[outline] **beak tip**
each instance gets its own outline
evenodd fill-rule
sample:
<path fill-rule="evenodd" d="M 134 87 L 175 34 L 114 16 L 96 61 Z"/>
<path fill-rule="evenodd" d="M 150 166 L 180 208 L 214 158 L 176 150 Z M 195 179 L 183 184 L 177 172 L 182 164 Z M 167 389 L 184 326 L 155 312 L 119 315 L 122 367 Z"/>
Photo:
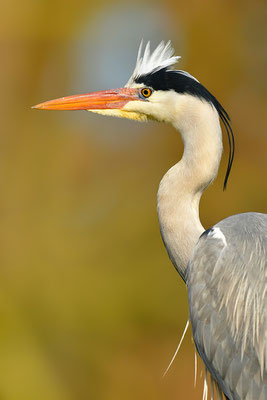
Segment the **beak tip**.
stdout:
<path fill-rule="evenodd" d="M 31 109 L 39 109 L 43 108 L 39 105 L 41 104 L 39 104 L 31 106 Z"/>
<path fill-rule="evenodd" d="M 51 106 L 52 105 L 46 104 L 50 102 L 45 102 L 45 103 L 41 103 L 36 105 L 31 106 L 31 109 L 45 110 L 48 109 L 46 110 L 50 110 L 52 109 L 53 111 L 53 107 Z"/>

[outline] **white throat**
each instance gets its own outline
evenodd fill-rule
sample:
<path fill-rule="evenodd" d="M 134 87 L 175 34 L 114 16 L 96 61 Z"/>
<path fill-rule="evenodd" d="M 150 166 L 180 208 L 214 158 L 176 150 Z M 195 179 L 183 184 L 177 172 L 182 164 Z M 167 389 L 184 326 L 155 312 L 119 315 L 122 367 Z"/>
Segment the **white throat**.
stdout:
<path fill-rule="evenodd" d="M 218 113 L 211 104 L 194 96 L 182 94 L 177 102 L 175 114 L 173 118 L 173 125 L 181 133 L 184 144 L 184 151 L 182 159 L 167 172 L 161 181 L 158 192 L 157 201 L 158 212 L 161 234 L 171 260 L 183 279 L 185 279 L 186 268 L 194 247 L 204 230 L 199 218 L 199 203 L 202 193 L 216 177 L 222 153 L 222 137 Z"/>

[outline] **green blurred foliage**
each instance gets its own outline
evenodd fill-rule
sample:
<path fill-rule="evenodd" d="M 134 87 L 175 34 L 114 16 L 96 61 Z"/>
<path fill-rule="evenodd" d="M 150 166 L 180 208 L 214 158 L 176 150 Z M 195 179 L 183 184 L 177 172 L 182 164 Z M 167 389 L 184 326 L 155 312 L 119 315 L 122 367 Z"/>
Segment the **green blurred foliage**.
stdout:
<path fill-rule="evenodd" d="M 189 333 L 174 365 L 165 379 L 160 379 L 176 347 L 188 314 L 186 289 L 168 259 L 159 234 L 156 211 L 156 188 L 164 172 L 182 155 L 182 142 L 172 127 L 150 123 L 144 127 L 133 122 L 109 120 L 103 123 L 101 117 L 83 113 L 71 117 L 66 113 L 48 113 L 31 110 L 30 106 L 48 98 L 69 94 L 73 71 L 70 65 L 70 47 L 75 45 L 81 26 L 91 24 L 114 7 L 127 9 L 127 3 L 50 0 L 28 0 L 22 1 L 1 2 L 0 41 L 1 58 L 0 69 L 1 96 L 0 197 L 1 226 L 0 233 L 0 399 L 7 400 L 158 399 L 200 398 L 202 377 L 194 390 L 194 350 Z M 193 74 L 217 96 L 231 115 L 237 143 L 236 158 L 227 191 L 223 194 L 222 187 L 227 155 L 223 159 L 219 177 L 201 201 L 201 216 L 204 226 L 208 227 L 230 214 L 252 210 L 266 212 L 266 134 L 267 78 L 266 24 L 267 8 L 265 1 L 170 1 L 147 2 L 147 8 L 163 7 L 165 14 L 165 32 L 168 36 L 168 24 L 172 27 L 168 37 L 185 52 L 182 67 Z M 142 28 L 136 20 L 137 41 L 142 37 Z M 142 13 L 144 3 L 136 2 L 133 7 Z M 94 76 L 89 75 L 87 85 L 94 82 Z M 99 36 L 103 35 L 103 27 L 99 24 Z M 130 131 L 129 141 L 122 139 Z M 133 8 L 129 3 L 129 20 Z M 88 45 L 94 40 L 88 34 Z"/>

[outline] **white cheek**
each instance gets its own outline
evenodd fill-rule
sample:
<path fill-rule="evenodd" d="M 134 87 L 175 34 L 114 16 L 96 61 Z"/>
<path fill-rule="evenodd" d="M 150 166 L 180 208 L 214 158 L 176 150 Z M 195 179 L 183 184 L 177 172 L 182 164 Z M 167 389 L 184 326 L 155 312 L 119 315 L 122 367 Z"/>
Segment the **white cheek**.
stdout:
<path fill-rule="evenodd" d="M 136 100 L 134 101 L 130 101 L 124 105 L 122 109 L 126 111 L 137 112 L 143 112 L 145 110 L 146 102 L 141 100 L 140 101 Z"/>
<path fill-rule="evenodd" d="M 179 100 L 181 98 L 178 94 L 173 91 L 155 91 L 149 98 L 147 101 L 133 101 L 126 104 L 123 109 L 126 110 L 133 111 L 145 114 L 150 117 L 161 122 L 173 123 L 176 118 L 179 111 L 179 107 L 177 107 L 177 96 Z"/>
<path fill-rule="evenodd" d="M 131 101 L 126 104 L 123 108 L 124 111 L 133 112 L 137 113 L 141 115 L 146 115 L 148 118 L 151 117 L 160 121 L 161 119 L 159 113 L 160 115 L 160 109 L 159 104 L 150 102 L 151 101 L 144 101 L 140 100 L 142 101 Z"/>

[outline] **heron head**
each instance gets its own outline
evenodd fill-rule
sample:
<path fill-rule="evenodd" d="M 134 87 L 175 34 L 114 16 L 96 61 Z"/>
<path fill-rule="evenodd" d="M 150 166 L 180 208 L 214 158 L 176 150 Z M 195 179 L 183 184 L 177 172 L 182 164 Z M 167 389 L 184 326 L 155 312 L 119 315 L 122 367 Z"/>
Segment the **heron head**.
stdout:
<path fill-rule="evenodd" d="M 169 42 L 165 45 L 162 41 L 152 53 L 150 51 L 150 45 L 148 42 L 143 53 L 142 51 L 142 43 L 140 44 L 136 65 L 134 71 L 131 77 L 125 87 L 121 88 L 77 95 L 64 97 L 42 103 L 35 106 L 32 108 L 51 110 L 85 110 L 105 115 L 121 117 L 141 121 L 145 121 L 149 119 L 168 122 L 172 122 L 174 114 L 178 110 L 177 103 L 179 99 L 178 93 L 175 89 L 174 83 L 179 77 L 194 80 L 192 76 L 182 71 L 175 71 L 171 69 L 180 57 L 172 55 L 174 51 Z"/>
<path fill-rule="evenodd" d="M 143 53 L 141 41 L 134 71 L 127 84 L 122 88 L 64 97 L 39 104 L 33 107 L 38 109 L 57 110 L 85 110 L 105 115 L 114 116 L 142 121 L 151 119 L 171 123 L 182 132 L 195 124 L 195 119 L 206 120 L 212 116 L 218 118 L 217 112 L 226 129 L 229 143 L 229 152 L 228 165 L 224 185 L 225 189 L 233 160 L 234 152 L 234 138 L 228 114 L 214 96 L 190 74 L 181 70 L 174 70 L 173 66 L 180 57 L 174 55 L 174 51 L 170 43 L 161 42 L 151 54 L 150 49 L 150 43 L 148 42 Z"/>

